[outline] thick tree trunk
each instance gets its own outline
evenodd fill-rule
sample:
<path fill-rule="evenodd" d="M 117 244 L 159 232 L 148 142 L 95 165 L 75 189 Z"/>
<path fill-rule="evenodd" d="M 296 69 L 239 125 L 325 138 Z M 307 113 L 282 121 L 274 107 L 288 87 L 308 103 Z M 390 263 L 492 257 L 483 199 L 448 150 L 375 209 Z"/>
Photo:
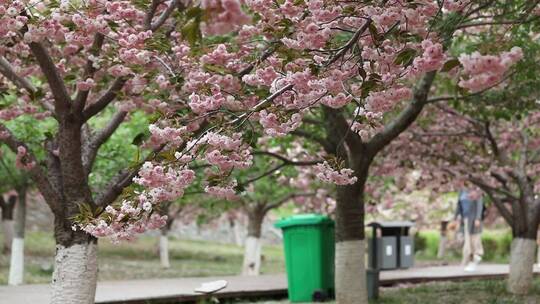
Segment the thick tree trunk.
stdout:
<path fill-rule="evenodd" d="M 71 228 L 71 221 L 66 220 L 55 214 L 55 235 L 56 243 L 55 266 L 52 281 L 52 291 L 51 304 L 90 304 L 94 302 L 97 280 L 98 263 L 97 262 L 97 239 L 84 232 L 79 230 L 73 231 Z"/>
<path fill-rule="evenodd" d="M 536 241 L 532 239 L 516 238 L 512 242 L 511 252 L 510 271 L 508 282 L 508 291 L 514 294 L 524 295 L 528 293 L 533 279 L 533 268 L 535 259 Z"/>
<path fill-rule="evenodd" d="M 160 263 L 162 267 L 166 269 L 170 268 L 169 249 L 169 241 L 168 237 L 169 227 L 166 226 L 161 229 L 159 244 Z"/>
<path fill-rule="evenodd" d="M 253 276 L 258 276 L 260 273 L 262 249 L 261 234 L 262 225 L 265 213 L 264 210 L 264 206 L 257 204 L 248 211 L 248 233 L 245 242 L 244 255 L 242 271 L 242 275 Z"/>
<path fill-rule="evenodd" d="M 355 240 L 341 241 L 336 243 L 335 262 L 335 274 L 336 302 L 341 304 L 368 303 L 367 296 L 366 270 L 365 267 L 365 239 Z"/>
<path fill-rule="evenodd" d="M 11 252 L 11 247 L 13 239 L 14 233 L 14 227 L 13 214 L 16 200 L 16 196 L 10 196 L 7 203 L 4 201 L 3 196 L 0 200 L 0 208 L 2 212 L 2 224 L 3 236 L 4 236 L 3 240 L 4 242 L 2 251 L 5 253 Z"/>
<path fill-rule="evenodd" d="M 5 253 L 7 253 L 11 252 L 11 246 L 13 241 L 14 229 L 14 221 L 11 219 L 6 219 L 2 220 L 2 226 L 4 239 L 3 250 L 1 250 Z"/>
<path fill-rule="evenodd" d="M 537 262 L 536 262 L 539 267 L 540 267 L 540 245 L 538 245 L 537 250 Z"/>
<path fill-rule="evenodd" d="M 367 293 L 365 259 L 364 211 L 362 184 L 357 183 L 350 186 L 339 186 L 336 213 L 336 241 L 335 264 L 335 278 L 336 300 L 338 304 L 368 304 Z"/>
<path fill-rule="evenodd" d="M 24 239 L 25 233 L 26 211 L 26 187 L 23 187 L 18 190 L 18 203 L 15 209 L 15 221 L 14 238 L 12 244 L 11 253 L 10 268 L 8 280 L 8 285 L 20 285 L 24 283 Z"/>
<path fill-rule="evenodd" d="M 350 132 L 350 127 L 342 113 L 338 110 L 324 107 L 324 117 L 326 132 L 326 139 L 328 143 L 325 149 L 327 153 L 335 155 L 340 160 L 345 161 L 345 166 L 352 169 L 357 180 L 353 185 L 337 186 L 336 208 L 335 215 L 336 219 L 335 236 L 336 243 L 335 262 L 335 291 L 337 304 L 368 304 L 367 293 L 365 261 L 364 191 L 374 153 L 366 150 L 366 146 L 354 132 Z"/>
<path fill-rule="evenodd" d="M 97 242 L 90 242 L 83 244 L 74 244 L 68 247 L 60 244 L 56 246 L 55 269 L 53 274 L 51 303 L 56 304 L 90 304 L 94 303 L 97 279 L 97 271 L 98 267 L 97 260 Z"/>
<path fill-rule="evenodd" d="M 257 276 L 260 274 L 261 260 L 261 256 L 262 246 L 260 237 L 256 237 L 248 235 L 245 241 L 245 247 L 243 265 L 242 271 L 242 275 L 251 276 Z"/>

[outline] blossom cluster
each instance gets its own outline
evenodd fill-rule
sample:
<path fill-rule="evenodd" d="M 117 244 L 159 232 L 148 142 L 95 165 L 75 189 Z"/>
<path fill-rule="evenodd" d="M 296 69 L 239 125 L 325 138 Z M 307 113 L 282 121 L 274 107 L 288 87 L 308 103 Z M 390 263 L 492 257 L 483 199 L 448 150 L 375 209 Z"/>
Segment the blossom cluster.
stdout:
<path fill-rule="evenodd" d="M 497 85 L 502 81 L 509 68 L 523 58 L 523 50 L 519 47 L 513 47 L 510 51 L 497 55 L 482 55 L 478 52 L 475 52 L 469 55 L 465 53 L 458 58 L 463 67 L 463 73 L 468 76 L 468 79 L 461 79 L 458 86 L 471 90 L 471 92 L 477 92 Z"/>
<path fill-rule="evenodd" d="M 201 0 L 201 7 L 207 10 L 210 16 L 211 22 L 205 24 L 203 30 L 208 34 L 216 35 L 229 33 L 231 31 L 244 24 L 248 23 L 252 19 L 241 9 L 241 0 Z"/>
<path fill-rule="evenodd" d="M 344 168 L 340 170 L 336 170 L 329 165 L 328 162 L 324 162 L 315 166 L 314 168 L 317 177 L 321 180 L 325 182 L 332 183 L 338 185 L 346 185 L 353 184 L 357 181 L 357 177 L 353 176 L 354 172 L 353 170 L 348 168 Z"/>
<path fill-rule="evenodd" d="M 141 206 L 134 207 L 131 202 L 123 201 L 118 209 L 108 205 L 100 218 L 94 220 L 88 223 L 73 226 L 72 229 L 76 230 L 80 229 L 96 237 L 109 237 L 114 243 L 122 240 L 131 240 L 136 236 L 148 230 L 158 229 L 162 227 L 166 224 L 167 216 L 162 216 L 156 213 L 150 213 Z"/>
<path fill-rule="evenodd" d="M 205 192 L 214 197 L 227 200 L 232 201 L 236 200 L 238 197 L 236 193 L 235 186 L 236 188 L 237 184 L 236 180 L 233 180 L 231 183 L 223 185 L 206 186 L 204 189 Z"/>

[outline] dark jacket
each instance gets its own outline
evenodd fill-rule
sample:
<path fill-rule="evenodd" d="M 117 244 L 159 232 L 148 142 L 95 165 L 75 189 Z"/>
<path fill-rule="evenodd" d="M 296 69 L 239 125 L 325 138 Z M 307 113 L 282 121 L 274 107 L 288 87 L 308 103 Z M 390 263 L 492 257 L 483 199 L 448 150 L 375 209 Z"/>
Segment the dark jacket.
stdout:
<path fill-rule="evenodd" d="M 455 219 L 461 216 L 460 232 L 464 232 L 464 224 L 466 219 L 470 234 L 482 233 L 482 225 L 478 228 L 475 227 L 474 222 L 477 220 L 482 221 L 483 217 L 483 199 L 473 200 L 470 199 L 467 190 L 462 190 L 459 194 L 458 202 L 455 214 Z"/>

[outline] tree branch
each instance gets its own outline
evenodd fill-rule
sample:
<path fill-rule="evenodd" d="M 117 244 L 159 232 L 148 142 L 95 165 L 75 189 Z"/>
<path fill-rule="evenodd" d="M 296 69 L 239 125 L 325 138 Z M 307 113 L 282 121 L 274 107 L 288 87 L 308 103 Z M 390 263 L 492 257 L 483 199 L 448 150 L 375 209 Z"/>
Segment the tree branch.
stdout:
<path fill-rule="evenodd" d="M 161 27 L 169 17 L 177 6 L 178 6 L 179 2 L 179 0 L 172 0 L 170 4 L 162 13 L 155 22 L 150 24 L 150 30 L 155 31 Z"/>
<path fill-rule="evenodd" d="M 259 111 L 275 99 L 293 88 L 293 84 L 289 84 L 284 87 L 280 89 L 265 99 L 261 101 L 256 105 L 253 108 L 253 109 L 239 116 L 230 122 L 230 124 L 233 124 L 245 119 L 249 118 L 250 115 L 255 112 Z"/>
<path fill-rule="evenodd" d="M 120 91 L 123 87 L 127 80 L 124 76 L 116 79 L 106 93 L 99 98 L 96 102 L 86 107 L 83 112 L 83 121 L 86 121 L 97 114 L 101 111 L 114 100 Z"/>
<path fill-rule="evenodd" d="M 266 151 L 254 151 L 251 155 L 265 155 L 273 157 L 279 159 L 282 163 L 263 173 L 244 182 L 239 183 L 237 187 L 243 187 L 256 181 L 268 176 L 284 167 L 289 166 L 310 166 L 315 165 L 322 162 L 322 160 L 310 161 L 296 161 L 290 160 L 278 154 Z"/>
<path fill-rule="evenodd" d="M 83 110 L 88 97 L 90 91 L 86 90 L 87 91 L 78 91 L 76 96 L 74 100 L 74 105 L 73 107 L 74 113 L 79 113 Z M 94 36 L 94 41 L 91 47 L 90 52 L 93 56 L 97 56 L 100 51 L 104 41 L 104 35 L 101 33 L 96 33 Z M 96 70 L 94 67 L 94 62 L 88 59 L 84 70 L 82 79 L 85 80 L 92 77 Z"/>
<path fill-rule="evenodd" d="M 244 76 L 250 73 L 255 68 L 256 64 L 263 62 L 267 59 L 275 52 L 277 48 L 267 48 L 269 49 L 265 50 L 261 56 L 256 62 L 249 65 L 238 73 L 238 77 L 241 79 Z"/>
<path fill-rule="evenodd" d="M 85 171 L 86 176 L 91 172 L 95 159 L 100 148 L 114 133 L 118 128 L 124 120 L 127 115 L 127 112 L 121 111 L 115 114 L 104 128 L 99 131 L 96 135 L 91 138 L 86 148 L 83 152 L 83 164 Z"/>
<path fill-rule="evenodd" d="M 310 166 L 318 164 L 323 162 L 323 160 L 303 161 L 297 161 L 291 160 L 279 154 L 267 151 L 254 151 L 250 154 L 254 155 L 263 155 L 270 156 L 272 157 L 280 160 L 287 165 L 298 166 Z"/>
<path fill-rule="evenodd" d="M 34 93 L 37 91 L 36 90 L 32 84 L 25 78 L 19 76 L 14 70 L 10 63 L 2 56 L 0 56 L 0 74 L 4 75 L 4 76 L 17 86 L 18 88 L 27 90 L 30 93 Z"/>
<path fill-rule="evenodd" d="M 289 134 L 302 137 L 315 142 L 321 145 L 324 150 L 327 151 L 331 150 L 330 143 L 323 138 L 319 137 L 312 133 L 299 129 L 293 131 Z"/>
<path fill-rule="evenodd" d="M 41 69 L 47 80 L 54 98 L 55 104 L 55 113 L 60 116 L 67 112 L 71 104 L 71 100 L 62 78 L 50 56 L 44 46 L 40 43 L 31 42 L 29 45 L 32 52 L 38 62 Z"/>
<path fill-rule="evenodd" d="M 488 26 L 497 25 L 509 25 L 524 24 L 532 22 L 538 19 L 539 18 L 531 18 L 527 20 L 505 20 L 499 21 L 479 22 L 464 24 L 462 24 L 457 27 L 457 29 L 462 29 L 472 27 L 483 26 L 490 25 Z"/>
<path fill-rule="evenodd" d="M 426 104 L 429 91 L 434 80 L 436 73 L 435 71 L 428 73 L 424 76 L 415 90 L 413 99 L 399 114 L 395 119 L 385 126 L 383 130 L 375 135 L 367 144 L 367 149 L 372 153 L 376 153 L 381 150 L 410 126 L 417 118 Z"/>
<path fill-rule="evenodd" d="M 123 189 L 127 187 L 133 183 L 133 178 L 137 176 L 140 168 L 145 162 L 150 160 L 156 156 L 160 151 L 164 149 L 165 145 L 163 145 L 155 149 L 141 162 L 133 168 L 120 171 L 116 176 L 112 178 L 107 187 L 97 196 L 96 201 L 96 206 L 100 207 L 104 207 L 112 203 L 122 193 Z"/>
<path fill-rule="evenodd" d="M 296 193 L 290 194 L 278 201 L 278 202 L 266 205 L 263 210 L 265 214 L 266 213 L 273 209 L 279 208 L 282 205 L 288 201 L 296 197 L 303 197 L 314 196 L 316 195 L 315 191 L 310 193 Z"/>
<path fill-rule="evenodd" d="M 5 144 L 16 154 L 19 146 L 25 147 L 27 154 L 27 161 L 36 163 L 28 172 L 32 177 L 40 191 L 46 200 L 47 203 L 53 212 L 61 212 L 61 204 L 62 198 L 61 194 L 57 193 L 50 183 L 46 175 L 33 154 L 27 146 L 22 142 L 16 139 L 9 129 L 8 129 L 2 124 L 0 124 L 0 134 L 4 134 L 0 138 L 0 142 Z"/>
<path fill-rule="evenodd" d="M 159 0 L 152 0 L 152 2 L 145 16 L 144 22 L 145 26 L 145 29 L 151 29 L 151 26 L 152 20 L 159 5 L 163 1 Z"/>
<path fill-rule="evenodd" d="M 356 44 L 363 33 L 368 29 L 372 22 L 372 20 L 368 19 L 364 25 L 358 29 L 348 42 L 332 57 L 324 64 L 327 66 L 329 66 L 343 56 Z"/>
<path fill-rule="evenodd" d="M 472 179 L 471 182 L 473 183 L 483 190 L 490 198 L 494 203 L 500 213 L 510 226 L 513 227 L 514 223 L 514 219 L 512 214 L 507 208 L 502 201 L 498 198 L 496 196 L 493 191 L 493 188 L 484 183 L 477 179 Z"/>

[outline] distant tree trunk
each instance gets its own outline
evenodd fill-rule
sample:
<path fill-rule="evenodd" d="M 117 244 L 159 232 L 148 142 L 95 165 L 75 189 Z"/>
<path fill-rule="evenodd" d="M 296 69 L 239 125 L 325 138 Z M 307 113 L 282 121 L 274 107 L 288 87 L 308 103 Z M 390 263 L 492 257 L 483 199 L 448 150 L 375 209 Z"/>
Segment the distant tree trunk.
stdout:
<path fill-rule="evenodd" d="M 242 246 L 243 244 L 241 227 L 236 219 L 232 218 L 229 218 L 229 224 L 233 231 L 233 238 L 234 243 L 238 246 Z"/>
<path fill-rule="evenodd" d="M 13 216 L 16 200 L 16 196 L 13 195 L 9 197 L 6 203 L 1 195 L 0 198 L 0 208 L 2 212 L 2 222 L 4 238 L 3 252 L 7 254 L 11 252 L 11 248 L 13 240 L 14 228 L 14 223 Z"/>
<path fill-rule="evenodd" d="M 511 293 L 523 295 L 528 293 L 533 279 L 533 268 L 535 260 L 536 241 L 532 239 L 516 238 L 512 241 L 511 252 L 510 271 L 508 283 L 508 289 Z"/>
<path fill-rule="evenodd" d="M 245 241 L 245 247 L 242 271 L 242 275 L 255 276 L 260 274 L 262 248 L 261 237 L 262 224 L 267 211 L 265 209 L 266 205 L 262 203 L 257 203 L 252 206 L 247 206 L 248 226 L 247 237 Z"/>
<path fill-rule="evenodd" d="M 538 245 L 537 248 L 537 262 L 536 262 L 539 267 L 540 265 L 540 245 Z"/>
<path fill-rule="evenodd" d="M 168 237 L 169 227 L 165 226 L 161 229 L 161 231 L 159 245 L 159 250 L 161 267 L 165 268 L 166 269 L 170 268 L 169 251 L 169 242 Z"/>
<path fill-rule="evenodd" d="M 23 186 L 17 190 L 18 194 L 18 204 L 16 204 L 15 213 L 15 222 L 14 237 L 12 242 L 10 268 L 8 280 L 8 285 L 20 285 L 24 283 L 24 238 L 25 234 L 26 212 L 26 201 L 27 187 Z"/>
<path fill-rule="evenodd" d="M 163 207 L 161 211 L 161 215 L 167 215 L 166 225 L 162 227 L 159 240 L 159 246 L 158 250 L 160 258 L 161 267 L 166 269 L 170 268 L 169 247 L 169 233 L 175 220 L 180 213 L 182 209 L 180 206 L 174 213 L 170 215 L 171 203 L 166 203 Z"/>
<path fill-rule="evenodd" d="M 441 227 L 439 244 L 437 256 L 438 259 L 442 259 L 445 255 L 446 248 L 447 244 L 447 231 L 448 221 L 442 221 L 441 223 Z"/>
<path fill-rule="evenodd" d="M 511 212 L 501 198 L 495 195 L 494 191 L 477 180 L 470 180 L 484 190 L 489 196 L 505 220 L 512 228 L 513 239 L 511 248 L 510 265 L 510 271 L 507 284 L 507 288 L 510 293 L 520 295 L 524 295 L 528 293 L 533 281 L 533 271 L 535 260 L 536 243 L 538 230 L 540 222 L 540 199 L 535 199 L 534 186 L 524 173 L 520 172 L 522 174 L 516 174 L 521 193 L 519 198 L 507 198 Z"/>
<path fill-rule="evenodd" d="M 507 288 L 509 292 L 514 294 L 523 295 L 528 293 L 533 281 L 533 271 L 535 260 L 537 231 L 539 226 L 540 204 L 540 200 L 534 200 L 531 196 L 527 199 L 523 199 L 527 207 L 523 212 L 517 212 L 513 227 L 514 239 L 511 246 L 510 269 Z"/>

